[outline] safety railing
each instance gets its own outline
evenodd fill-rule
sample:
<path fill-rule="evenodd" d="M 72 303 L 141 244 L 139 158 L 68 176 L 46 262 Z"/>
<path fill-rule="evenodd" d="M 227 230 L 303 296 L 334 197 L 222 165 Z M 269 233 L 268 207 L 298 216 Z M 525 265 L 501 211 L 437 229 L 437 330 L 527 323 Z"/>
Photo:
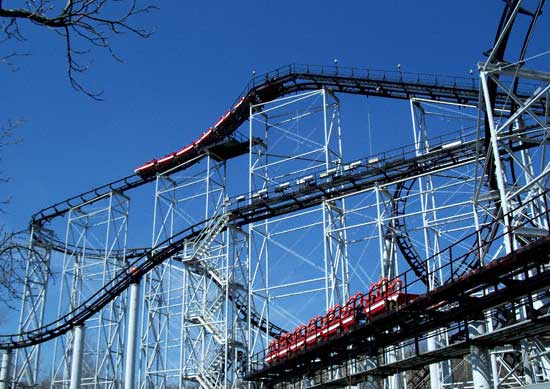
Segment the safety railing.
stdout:
<path fill-rule="evenodd" d="M 253 77 L 246 86 L 239 97 L 243 97 L 251 90 L 255 87 L 290 75 L 307 75 L 341 77 L 346 77 L 376 81 L 419 84 L 437 87 L 442 87 L 459 88 L 467 90 L 477 90 L 479 86 L 477 79 L 473 77 L 460 77 L 434 74 L 382 70 L 334 65 L 289 64 L 263 74 Z"/>

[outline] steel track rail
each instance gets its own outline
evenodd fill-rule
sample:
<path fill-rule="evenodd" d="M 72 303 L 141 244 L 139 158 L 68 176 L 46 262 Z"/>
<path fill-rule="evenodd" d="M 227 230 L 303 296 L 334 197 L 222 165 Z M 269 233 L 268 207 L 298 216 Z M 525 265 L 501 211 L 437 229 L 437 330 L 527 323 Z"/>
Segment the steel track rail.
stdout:
<path fill-rule="evenodd" d="M 243 93 L 245 98 L 254 99 L 248 102 L 258 104 L 294 92 L 312 89 L 328 88 L 336 92 L 404 99 L 418 97 L 465 103 L 478 101 L 477 85 L 471 80 L 390 72 L 374 72 L 361 69 L 317 67 L 305 65 L 290 65 L 252 80 Z M 416 175 L 458 164 L 472 162 L 478 153 L 471 142 L 454 149 L 406 159 L 405 155 L 385 161 L 383 165 L 372 167 L 366 160 L 362 171 L 336 177 L 324 182 L 316 182 L 306 188 L 299 188 L 293 193 L 285 193 L 273 196 L 273 191 L 259 203 L 250 201 L 249 205 L 235 207 L 230 211 L 232 222 L 241 225 L 317 205 L 326 199 L 353 193 L 371 187 L 376 183 L 393 181 L 409 178 L 412 171 Z M 184 242 L 197 235 L 207 220 L 177 234 L 162 244 L 151 250 L 133 249 L 125 250 L 130 257 L 137 256 L 136 260 L 125 270 L 116 275 L 110 282 L 69 313 L 42 327 L 25 333 L 0 336 L 0 349 L 22 348 L 41 343 L 66 333 L 75 326 L 83 323 L 124 291 L 127 287 L 160 263 L 181 251 Z M 70 209 L 94 202 L 113 191 L 122 193 L 153 181 L 157 176 L 144 177 L 133 175 L 107 184 L 41 210 L 32 216 L 32 224 L 40 225 L 66 214 Z M 236 111 L 223 130 L 224 136 L 230 136 L 246 119 L 244 112 Z M 59 242 L 49 242 L 56 250 Z M 183 163 L 181 170 L 191 165 Z M 503 105 L 507 99 L 501 96 Z M 130 274 L 130 267 L 136 269 Z"/>

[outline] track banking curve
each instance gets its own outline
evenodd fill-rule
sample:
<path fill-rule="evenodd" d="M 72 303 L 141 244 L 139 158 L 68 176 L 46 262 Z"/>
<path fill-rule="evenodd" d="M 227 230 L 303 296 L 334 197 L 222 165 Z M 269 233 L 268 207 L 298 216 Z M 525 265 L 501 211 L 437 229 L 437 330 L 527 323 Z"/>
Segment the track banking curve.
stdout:
<path fill-rule="evenodd" d="M 227 216 L 229 222 L 238 225 L 243 225 L 272 216 L 286 214 L 298 209 L 317 205 L 328 198 L 332 198 L 373 186 L 377 183 L 391 181 L 428 171 L 438 170 L 444 166 L 454 166 L 473 161 L 477 154 L 475 141 L 469 141 L 457 146 L 453 150 L 441 149 L 428 156 L 415 156 L 412 147 L 408 152 L 402 151 L 388 156 L 378 166 L 369 166 L 367 158 L 357 170 L 327 179 L 315 181 L 306 188 L 296 185 L 285 193 L 278 193 L 275 188 L 271 188 L 261 202 L 242 205 L 236 203 L 225 214 L 217 217 Z M 45 326 L 23 333 L 8 335 L 0 335 L 0 349 L 10 349 L 27 347 L 50 340 L 67 332 L 76 326 L 82 324 L 120 294 L 131 284 L 139 281 L 145 274 L 165 260 L 178 254 L 189 240 L 200 236 L 204 230 L 218 221 L 214 218 L 197 223 L 176 234 L 140 256 L 133 261 L 102 288 L 97 291 L 72 311 Z M 271 333 L 276 334 L 278 327 L 258 321 L 256 324 L 265 328 Z"/>
<path fill-rule="evenodd" d="M 207 153 L 209 147 L 230 140 L 237 129 L 248 117 L 250 106 L 257 105 L 294 92 L 323 88 L 339 93 L 344 93 L 400 99 L 419 98 L 474 104 L 478 102 L 478 87 L 473 79 L 457 78 L 395 72 L 385 72 L 343 67 L 322 67 L 306 65 L 289 65 L 253 79 L 238 98 L 233 110 L 227 112 L 216 134 L 199 147 L 195 147 L 182 159 L 174 158 L 169 164 L 158 166 L 147 174 L 129 176 L 55 204 L 34 214 L 31 221 L 32 227 L 40 227 L 55 218 L 63 216 L 72 208 L 96 201 L 113 191 L 122 193 L 155 180 L 157 174 L 168 170 L 175 171 L 187 168 Z M 456 151 L 445 150 L 428 158 L 419 159 L 415 156 L 390 159 L 383 166 L 371 167 L 365 162 L 363 171 L 340 177 L 331 183 L 321 183 L 295 194 L 289 193 L 255 204 L 251 201 L 248 205 L 231 209 L 229 213 L 231 221 L 241 225 L 275 215 L 291 212 L 295 209 L 319 204 L 325 198 L 355 191 L 380 181 L 417 174 L 422 170 L 439 168 L 442 162 L 453 164 L 473 160 L 476 152 L 473 142 L 461 145 Z M 199 234 L 212 221 L 206 220 L 176 234 L 153 249 L 126 249 L 127 257 L 136 258 L 127 268 L 116 275 L 112 280 L 69 313 L 46 325 L 31 331 L 10 335 L 0 335 L 0 349 L 23 348 L 50 340 L 67 332 L 76 326 L 82 324 L 158 264 L 178 253 L 186 242 Z M 54 249 L 64 251 L 65 247 L 60 241 L 45 241 Z M 508 104 L 506 96 L 498 94 L 497 101 L 504 107 Z M 395 174 L 387 174 L 390 168 Z"/>

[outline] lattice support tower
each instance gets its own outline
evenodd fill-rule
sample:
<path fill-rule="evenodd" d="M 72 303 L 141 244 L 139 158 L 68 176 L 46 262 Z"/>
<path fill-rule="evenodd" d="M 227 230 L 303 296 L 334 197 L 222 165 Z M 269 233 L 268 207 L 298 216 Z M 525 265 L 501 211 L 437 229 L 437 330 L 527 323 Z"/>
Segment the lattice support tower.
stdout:
<path fill-rule="evenodd" d="M 170 172 L 158 176 L 156 186 L 153 246 L 186 227 L 207 220 L 201 227 L 200 233 L 189 240 L 178 255 L 166 261 L 145 277 L 143 300 L 140 372 L 142 387 L 167 387 L 172 385 L 189 387 L 198 386 L 205 388 L 231 387 L 240 375 L 237 371 L 243 355 L 244 343 L 243 329 L 244 317 L 237 307 L 239 301 L 241 312 L 243 308 L 244 285 L 242 251 L 246 252 L 247 238 L 240 228 L 230 225 L 227 211 L 225 162 L 211 152 L 192 168 L 174 174 Z"/>
<path fill-rule="evenodd" d="M 81 205 L 70 210 L 68 215 L 64 255 L 62 269 L 58 305 L 58 317 L 77 306 L 89 296 L 108 282 L 128 264 L 125 256 L 129 198 L 117 192 L 110 192 L 94 203 Z M 82 346 L 80 381 L 81 387 L 119 387 L 123 379 L 124 349 L 126 325 L 126 293 L 124 293 L 83 324 L 85 328 Z M 74 330 L 55 340 L 51 377 L 51 385 L 55 387 L 69 387 L 73 350 Z"/>
<path fill-rule="evenodd" d="M 41 327 L 44 323 L 44 317 L 48 285 L 51 273 L 50 264 L 52 252 L 52 248 L 49 242 L 53 236 L 53 232 L 40 225 L 32 225 L 31 230 L 25 276 L 25 280 L 18 331 L 23 332 Z M 41 344 L 15 351 L 15 364 L 13 382 L 17 384 L 32 386 L 38 383 L 39 379 L 40 356 Z"/>
<path fill-rule="evenodd" d="M 507 232 L 528 217 L 548 209 L 548 200 L 545 196 L 525 207 L 520 206 L 541 194 L 548 186 L 550 163 L 548 156 L 548 139 L 550 128 L 548 103 L 550 96 L 550 74 L 516 66 L 500 67 L 490 63 L 480 65 L 480 74 L 484 109 L 486 113 L 486 153 L 484 170 L 489 172 L 489 182 L 495 193 L 497 208 L 492 217 L 498 218 L 512 209 L 518 209 L 514 214 L 502 220 L 502 228 Z M 508 381 L 518 384 L 531 384 L 548 375 L 549 360 L 545 357 L 530 357 L 534 355 L 544 355 L 548 347 L 548 341 L 539 338 L 522 340 L 515 349 L 501 349 L 492 352 L 492 373 L 493 385 L 501 385 Z M 516 229 L 515 234 L 501 242 L 500 251 L 508 253 L 538 238 L 548 226 L 545 218 L 541 218 L 531 225 Z M 505 110 L 493 103 L 491 97 L 492 87 L 508 95 L 513 104 L 512 110 Z M 517 93 L 517 85 L 531 84 L 532 93 L 529 98 L 520 98 Z M 525 309 L 521 309 L 505 320 L 513 320 L 525 317 L 527 313 Z M 537 103 L 547 107 L 544 113 L 535 113 L 531 107 Z M 497 327 L 501 323 L 493 321 L 487 323 L 487 331 Z M 532 309 L 540 309 L 543 305 L 543 301 L 539 301 Z M 487 214 L 485 208 L 479 207 L 480 213 Z"/>
<path fill-rule="evenodd" d="M 344 304 L 349 294 L 349 273 L 346 242 L 345 203 L 341 198 L 323 202 L 320 206 L 249 224 L 250 241 L 248 259 L 249 310 L 259 313 L 261 319 L 270 322 L 283 322 L 290 330 L 312 317 L 323 306 L 327 309 L 337 304 Z M 356 168 L 342 163 L 342 131 L 340 123 L 339 100 L 326 90 L 316 90 L 274 100 L 267 103 L 250 107 L 249 133 L 250 145 L 249 168 L 249 203 L 253 205 L 263 203 L 270 189 L 282 194 L 294 189 L 308 191 L 320 174 L 324 177 L 339 175 L 342 171 Z M 267 328 L 254 328 L 249 314 L 249 356 L 267 348 L 270 338 Z M 307 312 L 291 312 L 285 308 L 289 304 L 304 307 Z"/>

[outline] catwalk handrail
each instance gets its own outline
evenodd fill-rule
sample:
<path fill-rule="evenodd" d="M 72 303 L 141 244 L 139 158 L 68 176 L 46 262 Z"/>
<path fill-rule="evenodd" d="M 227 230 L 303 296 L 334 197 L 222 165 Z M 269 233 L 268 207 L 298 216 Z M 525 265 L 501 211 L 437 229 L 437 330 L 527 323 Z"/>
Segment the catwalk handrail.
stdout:
<path fill-rule="evenodd" d="M 103 287 L 93 294 L 80 305 L 51 323 L 33 330 L 17 334 L 0 335 L 0 349 L 9 349 L 26 347 L 47 341 L 68 332 L 74 327 L 83 323 L 125 290 L 133 282 L 137 282 L 141 277 L 158 264 L 181 251 L 186 241 L 199 235 L 209 221 L 202 221 L 174 235 L 139 257 L 119 273 Z"/>
<path fill-rule="evenodd" d="M 202 233 L 213 219 L 209 219 L 193 225 L 177 233 L 154 247 L 129 264 L 101 288 L 86 299 L 77 307 L 54 321 L 36 329 L 16 334 L 0 335 L 0 349 L 11 349 L 27 347 L 47 341 L 64 334 L 76 326 L 81 325 L 89 318 L 99 311 L 118 296 L 132 284 L 137 282 L 152 269 L 167 259 L 174 256 L 181 251 L 186 243 L 192 238 L 200 237 Z M 271 323 L 267 324 L 253 311 L 252 319 L 257 325 L 267 329 L 272 334 L 279 333 L 285 330 Z M 238 300 L 236 304 L 243 305 Z M 242 311 L 242 307 L 238 307 L 239 311 Z"/>
<path fill-rule="evenodd" d="M 84 324 L 87 319 L 95 314 L 120 294 L 133 283 L 139 282 L 142 276 L 154 267 L 182 250 L 185 243 L 190 239 L 198 235 L 208 222 L 203 221 L 185 229 L 159 244 L 129 264 L 112 279 L 72 310 L 55 320 L 39 328 L 17 334 L 0 335 L 0 349 L 10 349 L 26 347 L 41 343 L 64 334 L 76 326 Z"/>
<path fill-rule="evenodd" d="M 409 73 L 381 72 L 340 67 L 318 67 L 310 65 L 290 65 L 268 73 L 263 76 L 263 83 L 260 83 L 260 78 L 253 79 L 246 88 L 250 91 L 259 91 L 263 86 L 275 87 L 276 94 L 268 96 L 272 99 L 297 91 L 323 87 L 329 88 L 337 92 L 377 96 L 402 99 L 414 97 L 422 97 L 463 102 L 477 102 L 478 96 L 477 88 L 467 87 L 466 83 L 457 78 L 448 78 L 439 76 L 427 77 L 420 75 L 413 76 Z M 132 175 L 73 197 L 44 209 L 33 215 L 32 224 L 38 226 L 58 216 L 62 216 L 72 208 L 96 201 L 111 192 L 124 192 L 155 180 L 155 176 L 144 178 L 136 175 Z M 37 335 L 39 329 L 17 335 L 9 335 L 8 338 L 13 339 L 24 335 L 29 337 L 24 341 L 2 342 L 5 337 L 0 337 L 0 348 L 8 348 L 23 347 L 41 342 L 43 338 L 51 339 L 54 332 L 58 335 L 67 331 L 77 323 L 83 322 L 82 315 L 76 315 L 75 311 L 73 316 L 65 316 L 44 327 L 50 336 Z M 168 246 L 145 263 L 143 269 L 148 269 L 147 263 L 153 263 L 153 258 L 161 262 L 170 256 L 163 257 L 172 246 Z M 70 318 L 71 326 L 67 330 L 65 325 L 50 330 L 53 323 L 60 323 L 60 320 L 68 322 Z M 135 253 L 140 255 L 134 263 L 139 262 L 150 255 L 151 251 L 144 253 L 141 248 Z M 239 117 L 239 122 L 230 128 L 232 135 L 247 117 Z M 89 307 L 95 309 L 98 303 L 102 307 L 108 303 L 98 298 L 97 302 Z M 122 289 L 118 286 L 109 293 L 121 294 Z M 111 282 L 119 279 L 120 273 Z"/>
<path fill-rule="evenodd" d="M 493 243 L 506 238 L 513 248 L 514 233 L 526 226 L 536 221 L 543 222 L 541 227 L 546 232 L 546 237 L 541 239 L 550 239 L 550 212 L 548 198 L 550 194 L 550 189 L 546 188 L 546 190 L 538 194 L 524 203 L 511 210 L 505 215 L 497 215 L 496 219 L 489 223 L 482 226 L 477 230 L 467 235 L 424 260 L 423 265 L 429 269 L 428 277 L 443 273 L 445 277 L 437 287 L 441 287 L 450 282 L 454 282 L 470 275 L 480 268 L 498 265 L 500 258 L 487 263 L 483 263 L 490 247 Z M 416 277 L 412 269 L 408 269 L 387 282 L 390 283 L 398 278 L 402 281 L 401 290 L 405 297 L 405 302 L 398 308 L 405 310 L 418 298 L 433 292 L 429 285 L 424 284 L 420 278 Z M 536 214 L 522 219 L 519 223 L 504 229 L 504 231 L 496 235 L 490 240 L 484 240 L 480 238 L 486 230 L 490 230 L 501 224 L 503 220 L 510 219 L 523 209 L 539 209 L 531 206 L 535 203 L 541 201 L 545 204 L 542 210 Z M 266 348 L 251 356 L 251 362 L 249 374 L 270 369 L 271 365 L 265 363 Z M 467 261 L 471 263 L 472 256 L 477 259 L 478 266 L 470 271 L 465 273 L 459 270 L 459 265 Z M 468 243 L 475 239 L 475 245 L 467 245 L 471 247 L 459 255 L 453 255 L 466 243 Z M 449 259 L 440 266 L 432 266 L 441 257 Z M 522 250 L 522 247 L 516 247 L 515 251 Z M 432 306 L 437 301 L 431 301 Z"/>
<path fill-rule="evenodd" d="M 111 191 L 123 192 L 129 188 L 133 188 L 137 186 L 135 179 L 141 179 L 136 175 L 121 179 L 86 192 L 80 195 L 72 197 L 64 202 L 57 203 L 36 213 L 33 217 L 36 223 L 40 223 L 61 216 L 75 206 L 74 202 L 79 199 L 88 204 L 92 203 L 96 200 L 88 198 L 91 194 L 97 193 L 97 199 L 103 198 Z M 467 142 L 471 147 L 475 147 L 475 133 L 465 134 L 458 136 L 454 133 L 440 135 L 430 139 L 432 151 L 418 156 L 418 161 L 425 161 L 430 158 L 437 158 L 441 152 L 443 145 L 449 142 L 460 141 L 463 147 Z M 369 160 L 377 159 L 381 164 L 394 160 L 403 160 L 415 158 L 417 146 L 415 143 L 403 146 L 367 156 L 368 157 L 361 158 L 367 165 Z M 78 253 L 78 247 L 70 245 L 58 239 L 40 233 L 40 228 L 36 228 L 34 232 L 38 243 L 48 245 L 54 250 L 60 252 L 68 251 Z M 127 248 L 119 252 L 127 258 L 134 258 L 144 253 L 148 249 L 144 248 Z M 86 253 L 95 257 L 105 257 L 105 250 L 101 249 L 96 249 L 88 247 Z M 119 251 L 115 250 L 111 252 L 111 256 L 117 257 Z M 253 193 L 244 193 L 245 197 L 250 197 Z M 445 153 L 451 153 L 454 151 L 448 148 Z M 156 177 L 146 179 L 148 183 Z M 62 208 L 62 204 L 66 204 L 67 208 Z"/>

